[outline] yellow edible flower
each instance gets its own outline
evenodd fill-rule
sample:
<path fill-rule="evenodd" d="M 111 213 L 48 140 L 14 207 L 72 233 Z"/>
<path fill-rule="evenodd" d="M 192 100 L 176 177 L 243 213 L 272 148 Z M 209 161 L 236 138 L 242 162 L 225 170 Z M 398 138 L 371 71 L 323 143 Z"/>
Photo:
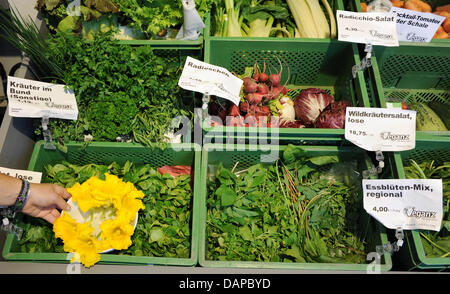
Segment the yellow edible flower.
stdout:
<path fill-rule="evenodd" d="M 64 243 L 64 250 L 67 252 L 73 252 L 75 255 L 71 262 L 79 261 L 87 267 L 89 267 L 100 261 L 100 253 L 111 248 L 118 250 L 126 249 L 132 244 L 131 237 L 134 232 L 133 224 L 136 219 L 136 215 L 139 210 L 145 208 L 141 200 L 144 196 L 143 192 L 136 189 L 133 184 L 124 182 L 116 176 L 105 173 L 105 180 L 102 180 L 97 177 L 92 177 L 82 184 L 76 183 L 73 187 L 68 189 L 72 196 L 72 200 L 77 203 L 78 207 L 85 213 L 92 209 L 92 211 L 100 209 L 110 209 L 112 204 L 116 212 L 115 218 L 102 221 L 100 225 L 101 232 L 98 239 L 94 234 L 94 227 L 91 226 L 91 222 L 79 223 L 68 214 L 64 213 L 55 222 L 53 228 L 56 237 L 62 239 Z"/>
<path fill-rule="evenodd" d="M 129 219 L 121 217 L 117 217 L 116 219 L 104 221 L 100 226 L 102 232 L 101 237 L 104 242 L 108 242 L 112 248 L 119 250 L 126 249 L 132 244 L 131 237 L 134 230 L 133 226 L 129 223 Z"/>

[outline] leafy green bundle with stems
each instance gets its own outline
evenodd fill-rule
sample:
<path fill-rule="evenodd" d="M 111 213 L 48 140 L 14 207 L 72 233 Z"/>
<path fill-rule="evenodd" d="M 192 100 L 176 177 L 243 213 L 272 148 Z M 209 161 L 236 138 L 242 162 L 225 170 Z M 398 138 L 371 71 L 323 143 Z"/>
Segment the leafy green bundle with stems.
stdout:
<path fill-rule="evenodd" d="M 94 141 L 115 141 L 118 136 L 127 137 L 145 145 L 153 145 L 164 146 L 164 133 L 171 128 L 172 119 L 178 116 L 192 117 L 193 107 L 183 103 L 183 91 L 177 86 L 178 78 L 182 70 L 180 58 L 170 58 L 166 56 L 161 56 L 154 50 L 148 46 L 131 46 L 119 44 L 110 38 L 110 33 L 100 34 L 92 41 L 80 38 L 69 34 L 58 33 L 50 37 L 46 56 L 64 70 L 60 79 L 65 85 L 74 90 L 79 110 L 79 116 L 77 121 L 51 120 L 49 126 L 55 138 L 60 138 L 64 141 L 83 141 L 86 134 L 92 135 Z"/>
<path fill-rule="evenodd" d="M 138 165 L 128 162 L 122 165 L 115 162 L 109 165 L 88 164 L 84 165 L 75 165 L 64 161 L 58 164 L 45 166 L 46 174 L 43 182 L 55 183 L 67 188 L 72 186 L 76 183 L 83 183 L 91 177 L 96 176 L 102 179 L 105 173 L 109 173 L 118 176 L 126 182 L 131 182 L 140 190 L 144 192 L 145 196 L 142 201 L 145 206 L 144 210 L 139 210 L 139 216 L 135 231 L 132 237 L 132 244 L 127 250 L 114 251 L 113 254 L 139 256 L 186 258 L 190 257 L 191 243 L 192 195 L 191 179 L 190 175 L 180 175 L 175 178 L 168 174 L 161 175 L 155 168 L 147 164 L 143 165 Z M 62 240 L 55 238 L 52 229 L 52 225 L 42 220 L 21 215 L 18 225 L 24 228 L 24 236 L 19 242 L 19 252 L 26 253 L 64 253 Z"/>
<path fill-rule="evenodd" d="M 358 196 L 360 187 L 325 176 L 328 167 L 339 162 L 338 156 L 328 156 L 310 157 L 299 147 L 289 146 L 280 159 L 273 165 L 256 164 L 242 171 L 235 173 L 238 163 L 231 169 L 219 165 L 214 178 L 208 181 L 207 214 L 207 259 L 225 261 L 295 262 L 306 263 L 365 263 L 366 248 L 370 234 L 368 220 L 364 222 L 361 216 L 362 199 Z"/>
<path fill-rule="evenodd" d="M 424 231 L 420 231 L 420 234 L 424 248 L 425 254 L 428 257 L 439 257 L 444 258 L 450 256 L 450 186 L 450 162 L 437 162 L 433 160 L 419 163 L 412 159 L 410 159 L 409 164 L 404 167 L 406 177 L 410 179 L 442 179 L 443 187 L 443 218 L 441 228 L 439 232 Z"/>

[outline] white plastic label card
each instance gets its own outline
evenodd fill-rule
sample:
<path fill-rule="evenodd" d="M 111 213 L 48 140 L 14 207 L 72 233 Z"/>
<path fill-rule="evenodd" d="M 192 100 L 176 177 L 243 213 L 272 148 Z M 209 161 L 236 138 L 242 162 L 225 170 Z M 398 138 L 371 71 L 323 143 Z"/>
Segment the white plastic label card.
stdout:
<path fill-rule="evenodd" d="M 425 13 L 396 7 L 392 7 L 390 11 L 391 13 L 395 13 L 397 17 L 396 21 L 397 25 L 398 41 L 416 42 L 430 42 L 439 27 L 445 19 L 445 17 L 431 13 Z"/>
<path fill-rule="evenodd" d="M 369 44 L 383 46 L 399 46 L 397 35 L 396 22 L 396 16 L 394 13 L 380 12 L 362 13 L 338 10 L 337 10 L 336 15 L 338 31 L 338 40 L 343 41 L 357 43 Z"/>
<path fill-rule="evenodd" d="M 345 121 L 345 139 L 360 147 L 368 151 L 403 151 L 410 150 L 415 148 L 416 128 L 416 111 L 399 109 L 379 108 L 347 107 Z"/>
<path fill-rule="evenodd" d="M 426 230 L 439 231 L 441 227 L 443 215 L 443 188 L 441 179 L 401 179 L 379 180 L 365 180 L 363 182 L 363 191 L 364 195 L 363 204 L 367 213 L 376 219 L 386 227 L 392 229 L 401 228 L 405 230 L 412 230 L 417 229 Z"/>
<path fill-rule="evenodd" d="M 227 69 L 200 61 L 190 57 L 187 57 L 185 65 L 178 84 L 181 88 L 191 91 L 198 92 L 205 94 L 213 95 L 232 101 L 234 104 L 239 105 L 240 99 L 239 95 L 244 81 L 230 73 Z"/>
<path fill-rule="evenodd" d="M 0 173 L 2 173 L 19 179 L 23 179 L 28 181 L 31 183 L 40 183 L 42 178 L 42 174 L 43 173 L 39 172 L 24 170 L 19 170 L 6 168 L 0 167 Z"/>
<path fill-rule="evenodd" d="M 13 117 L 39 118 L 47 116 L 50 118 L 55 118 L 73 120 L 77 120 L 78 116 L 78 109 L 75 96 L 73 92 L 67 89 L 65 85 L 48 83 L 13 77 L 9 76 L 7 84 L 7 94 L 9 101 L 9 115 Z"/>

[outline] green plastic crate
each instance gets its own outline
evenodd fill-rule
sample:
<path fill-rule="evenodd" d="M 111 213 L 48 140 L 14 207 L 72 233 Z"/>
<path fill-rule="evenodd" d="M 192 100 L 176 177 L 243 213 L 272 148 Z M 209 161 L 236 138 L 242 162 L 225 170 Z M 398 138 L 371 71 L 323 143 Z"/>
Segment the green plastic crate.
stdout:
<path fill-rule="evenodd" d="M 230 71 L 240 74 L 244 72 L 244 67 L 253 66 L 256 60 L 261 64 L 265 59 L 276 67 L 279 63 L 274 56 L 278 56 L 284 64 L 289 64 L 291 77 L 289 84 L 295 84 L 299 89 L 289 93 L 290 97 L 294 97 L 303 89 L 314 87 L 321 88 L 334 95 L 336 100 L 350 100 L 354 106 L 370 107 L 370 101 L 368 96 L 363 73 L 358 71 L 356 78 L 352 78 L 352 67 L 360 62 L 358 51 L 356 44 L 340 42 L 334 39 L 287 38 L 237 37 L 219 37 L 213 36 L 211 18 L 208 18 L 206 26 L 207 30 L 205 38 L 204 61 L 208 63 L 226 68 Z M 329 144 L 333 141 L 337 142 L 344 138 L 344 129 L 305 129 L 279 128 L 274 132 L 269 128 L 245 127 L 228 127 L 224 126 L 212 127 L 204 123 L 202 127 L 204 136 L 211 139 L 207 142 L 217 142 L 213 139 L 224 136 L 228 138 L 241 138 L 247 136 L 266 136 L 277 139 L 281 144 L 285 144 L 296 138 L 302 137 L 306 139 L 318 139 L 321 144 Z M 342 0 L 328 1 L 333 11 L 345 9 Z M 282 76 L 282 85 L 286 80 L 288 73 L 286 66 Z"/>
<path fill-rule="evenodd" d="M 200 226 L 199 237 L 199 265 L 204 267 L 237 268 L 260 268 L 283 269 L 312 270 L 333 270 L 367 271 L 367 264 L 311 263 L 266 262 L 252 261 L 220 261 L 207 259 L 207 226 L 206 222 L 207 212 L 207 208 L 206 199 L 208 198 L 207 185 L 207 181 L 208 177 L 213 176 L 213 172 L 220 163 L 227 168 L 233 168 L 238 161 L 239 165 L 238 170 L 247 168 L 252 165 L 261 163 L 261 155 L 267 156 L 264 164 L 269 165 L 273 165 L 286 148 L 286 146 L 274 146 L 267 148 L 253 148 L 248 145 L 222 144 L 208 144 L 203 147 L 202 156 L 202 165 L 200 191 L 200 201 L 199 222 Z M 318 146 L 303 146 L 308 153 L 314 156 L 327 155 L 338 155 L 341 159 L 348 160 L 357 160 L 359 171 L 366 170 L 373 165 L 366 152 L 356 147 Z M 374 238 L 376 244 L 372 244 L 374 253 L 376 245 L 386 244 L 388 242 L 385 228 L 364 212 L 361 206 L 362 213 L 368 224 L 375 233 Z M 388 271 L 392 268 L 392 263 L 390 254 L 386 254 L 381 257 L 380 271 Z"/>
<path fill-rule="evenodd" d="M 196 266 L 198 259 L 198 232 L 199 228 L 197 215 L 198 207 L 197 191 L 199 190 L 201 151 L 199 145 L 189 144 L 172 144 L 164 149 L 154 149 L 131 143 L 90 143 L 84 150 L 81 143 L 67 143 L 68 152 L 50 151 L 43 148 L 43 141 L 38 141 L 35 146 L 28 168 L 30 170 L 42 172 L 45 178 L 45 171 L 44 166 L 48 164 L 54 164 L 64 161 L 75 164 L 82 165 L 91 163 L 102 164 L 109 164 L 115 161 L 120 164 L 124 164 L 127 160 L 137 164 L 149 164 L 155 167 L 159 167 L 167 165 L 190 165 L 194 170 L 194 181 L 192 205 L 193 211 L 191 218 L 191 250 L 189 258 L 134 256 L 110 254 L 102 254 L 99 264 L 157 265 L 192 266 Z M 69 263 L 72 254 L 68 253 L 22 253 L 16 252 L 18 238 L 12 234 L 8 234 L 3 250 L 3 257 L 9 261 L 18 261 L 56 263 Z"/>
<path fill-rule="evenodd" d="M 390 97 L 407 103 L 416 102 L 423 102 L 438 101 L 443 103 L 450 104 L 450 56 L 449 46 L 443 43 L 418 44 L 406 43 L 398 47 L 388 47 L 374 46 L 374 51 L 372 55 L 372 65 L 366 73 L 368 93 L 373 107 L 378 107 L 385 108 Z M 418 134 L 427 134 L 439 136 L 450 136 L 450 131 L 419 131 Z"/>
<path fill-rule="evenodd" d="M 327 39 L 285 39 L 267 38 L 263 40 L 259 38 L 252 39 L 238 38 L 210 37 L 206 39 L 205 52 L 205 62 L 226 68 L 234 73 L 243 73 L 245 67 L 252 66 L 257 59 L 260 63 L 265 59 L 272 64 L 277 65 L 276 56 L 280 57 L 284 64 L 284 70 L 282 76 L 282 85 L 286 81 L 288 73 L 286 64 L 289 65 L 291 75 L 289 84 L 293 84 L 303 88 L 314 87 L 324 89 L 334 95 L 336 101 L 348 100 L 355 106 L 371 107 L 368 96 L 363 73 L 358 71 L 355 80 L 352 75 L 352 67 L 360 62 L 356 44 L 348 43 Z M 344 139 L 344 129 L 290 128 L 276 128 L 276 130 L 269 128 L 247 127 L 232 127 L 222 126 L 212 127 L 204 123 L 202 127 L 205 137 L 213 137 L 225 134 L 229 137 L 238 138 L 248 134 L 255 135 L 268 135 L 281 140 L 299 137 L 318 137 L 340 139 Z M 294 98 L 299 90 L 288 93 Z"/>
<path fill-rule="evenodd" d="M 450 269 L 450 256 L 445 258 L 433 257 L 426 257 L 420 234 L 421 230 L 412 230 L 410 231 L 405 231 L 405 237 L 406 241 L 404 245 L 397 254 L 399 254 L 398 257 L 394 255 L 394 263 L 398 258 L 399 269 L 404 270 L 425 270 L 442 271 Z M 409 165 L 409 159 L 412 159 L 419 164 L 426 161 L 434 160 L 439 164 L 450 161 L 450 138 L 438 138 L 431 136 L 423 136 L 417 139 L 415 149 L 394 154 L 395 164 L 397 166 L 398 172 L 400 178 L 405 178 L 404 165 Z"/>

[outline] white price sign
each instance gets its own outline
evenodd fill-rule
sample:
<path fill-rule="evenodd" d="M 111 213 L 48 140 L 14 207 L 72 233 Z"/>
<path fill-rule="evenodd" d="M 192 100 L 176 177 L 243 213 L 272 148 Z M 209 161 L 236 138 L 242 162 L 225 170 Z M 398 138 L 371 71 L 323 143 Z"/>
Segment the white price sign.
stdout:
<path fill-rule="evenodd" d="M 33 171 L 23 170 L 12 169 L 0 167 L 0 173 L 20 179 L 23 179 L 28 181 L 31 183 L 40 183 L 42 178 L 42 173 Z"/>
<path fill-rule="evenodd" d="M 78 116 L 78 109 L 75 96 L 73 92 L 66 89 L 66 85 L 47 83 L 31 80 L 13 77 L 9 76 L 7 86 L 7 94 L 9 101 L 9 116 L 14 117 L 41 118 L 47 116 L 50 118 L 55 118 L 73 120 L 77 120 Z"/>
<path fill-rule="evenodd" d="M 416 112 L 411 110 L 379 108 L 346 107 L 345 130 L 345 139 L 360 147 L 368 151 L 403 151 L 415 148 L 416 125 Z"/>
<path fill-rule="evenodd" d="M 431 13 L 424 13 L 406 9 L 396 7 L 392 7 L 390 11 L 391 13 L 395 13 L 397 17 L 397 25 L 398 39 L 399 41 L 416 42 L 430 42 L 439 27 L 445 19 L 445 17 Z"/>
<path fill-rule="evenodd" d="M 396 22 L 396 15 L 392 13 L 381 12 L 365 13 L 352 12 L 348 11 L 337 10 L 336 15 L 338 31 L 338 40 L 348 42 L 368 44 L 384 46 L 399 46 L 397 35 Z"/>
<path fill-rule="evenodd" d="M 375 218 L 387 228 L 392 229 L 401 228 L 405 230 L 412 230 L 417 229 L 439 231 L 441 227 L 443 215 L 443 191 L 441 179 L 394 179 L 390 180 L 363 180 L 364 208 L 368 214 Z"/>
<path fill-rule="evenodd" d="M 188 57 L 179 80 L 178 85 L 182 88 L 186 90 L 203 93 L 204 94 L 214 95 L 232 101 L 234 104 L 239 105 L 240 99 L 239 95 L 244 81 L 230 73 L 227 69 L 200 61 L 190 57 Z"/>

